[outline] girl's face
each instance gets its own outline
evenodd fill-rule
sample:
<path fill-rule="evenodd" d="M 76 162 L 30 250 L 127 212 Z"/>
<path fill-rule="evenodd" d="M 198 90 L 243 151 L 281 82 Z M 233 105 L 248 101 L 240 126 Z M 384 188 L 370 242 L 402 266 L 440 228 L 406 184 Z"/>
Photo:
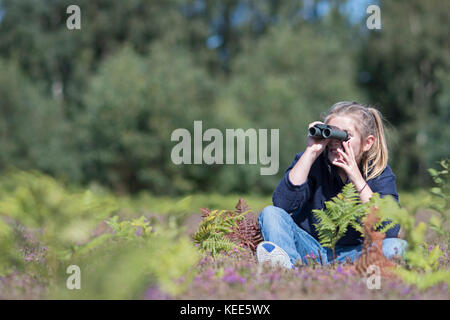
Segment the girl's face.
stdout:
<path fill-rule="evenodd" d="M 349 136 L 349 140 L 350 148 L 352 149 L 356 159 L 354 160 L 359 164 L 362 157 L 363 153 L 369 150 L 373 144 L 374 138 L 372 135 L 364 139 L 356 128 L 356 121 L 353 117 L 347 116 L 340 116 L 336 115 L 331 117 L 327 124 L 335 127 L 339 129 L 347 132 Z M 345 152 L 341 141 L 337 139 L 330 139 L 330 140 L 327 146 L 328 152 L 328 158 L 331 163 L 336 159 L 340 159 L 342 157 L 337 150 L 340 149 Z"/>

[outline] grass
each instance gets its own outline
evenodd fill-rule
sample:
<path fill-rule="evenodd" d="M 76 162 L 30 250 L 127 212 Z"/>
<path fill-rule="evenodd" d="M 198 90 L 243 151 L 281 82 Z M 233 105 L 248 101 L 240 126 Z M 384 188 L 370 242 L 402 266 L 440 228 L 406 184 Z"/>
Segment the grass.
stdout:
<path fill-rule="evenodd" d="M 147 192 L 143 192 L 138 195 L 133 197 L 122 197 L 123 207 L 133 213 L 147 212 L 148 213 L 154 213 L 162 215 L 170 213 L 181 213 L 185 210 L 188 214 L 195 214 L 200 213 L 200 208 L 221 209 L 233 209 L 241 196 L 236 194 L 222 195 L 217 193 L 203 194 L 194 194 L 187 196 L 172 197 L 154 196 Z M 271 194 L 267 196 L 257 195 L 244 195 L 245 199 L 248 205 L 255 210 L 260 210 L 266 206 L 272 204 Z M 180 207 L 179 202 L 184 200 L 187 202 L 185 207 Z"/>

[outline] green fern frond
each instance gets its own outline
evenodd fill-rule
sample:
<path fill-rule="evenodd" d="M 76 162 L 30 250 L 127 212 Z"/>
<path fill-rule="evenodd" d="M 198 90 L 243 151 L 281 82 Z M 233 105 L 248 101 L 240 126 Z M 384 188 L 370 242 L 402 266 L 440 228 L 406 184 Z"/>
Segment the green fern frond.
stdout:
<path fill-rule="evenodd" d="M 225 251 L 229 251 L 236 247 L 235 243 L 225 237 L 225 235 L 232 233 L 234 229 L 238 227 L 238 223 L 251 211 L 248 210 L 242 213 L 238 213 L 228 210 L 213 210 L 201 222 L 197 231 L 193 237 L 194 243 L 198 244 L 203 251 L 209 252 L 214 256 L 219 253 Z"/>
<path fill-rule="evenodd" d="M 333 249 L 338 241 L 347 232 L 348 226 L 357 226 L 357 230 L 362 231 L 361 225 L 358 227 L 357 219 L 362 218 L 365 214 L 364 207 L 360 202 L 359 196 L 353 184 L 346 184 L 343 188 L 341 193 L 334 197 L 329 201 L 325 202 L 326 209 L 314 210 L 312 211 L 318 223 L 314 225 L 318 233 L 319 241 L 322 245 Z"/>
<path fill-rule="evenodd" d="M 322 209 L 318 210 L 318 209 L 311 210 L 318 221 L 319 222 L 318 227 L 322 229 L 335 229 L 336 225 L 332 218 L 332 215 L 328 215 L 327 212 Z"/>

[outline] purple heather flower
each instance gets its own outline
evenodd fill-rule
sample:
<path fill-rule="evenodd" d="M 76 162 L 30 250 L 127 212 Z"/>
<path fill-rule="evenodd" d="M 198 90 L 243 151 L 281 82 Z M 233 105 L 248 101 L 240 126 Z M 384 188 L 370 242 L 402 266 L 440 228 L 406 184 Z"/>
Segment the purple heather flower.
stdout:
<path fill-rule="evenodd" d="M 267 278 L 272 282 L 277 282 L 280 278 L 280 274 L 277 272 L 267 273 Z"/>
<path fill-rule="evenodd" d="M 338 266 L 336 270 L 337 272 L 338 273 L 344 275 L 345 275 L 345 273 L 344 269 L 340 266 Z"/>
<path fill-rule="evenodd" d="M 242 277 L 236 274 L 237 273 L 231 273 L 233 274 L 228 274 L 223 277 L 223 280 L 228 283 L 234 283 L 238 282 L 242 283 Z"/>
<path fill-rule="evenodd" d="M 186 280 L 186 279 L 183 275 L 181 278 L 180 276 L 177 280 L 176 278 L 175 281 L 177 284 L 181 284 L 185 282 Z"/>
<path fill-rule="evenodd" d="M 209 256 L 206 256 L 202 258 L 199 264 L 201 265 L 201 266 L 209 263 L 210 261 Z"/>
<path fill-rule="evenodd" d="M 152 287 L 147 290 L 144 295 L 144 299 L 149 300 L 164 300 L 171 299 L 171 297 L 163 292 L 156 286 L 157 287 Z"/>
<path fill-rule="evenodd" d="M 142 228 L 140 227 L 139 226 L 136 230 L 136 235 L 138 236 L 142 236 Z"/>
<path fill-rule="evenodd" d="M 235 269 L 230 267 L 231 268 L 225 268 L 224 271 L 225 274 L 230 274 L 235 273 Z"/>
<path fill-rule="evenodd" d="M 241 277 L 237 274 L 236 273 L 234 268 L 226 268 L 224 271 L 224 275 L 222 279 L 226 282 L 228 283 L 232 283 L 239 282 L 240 278 Z"/>
<path fill-rule="evenodd" d="M 406 287 L 401 291 L 402 296 L 403 295 L 408 295 L 410 293 L 411 289 L 412 288 Z"/>
<path fill-rule="evenodd" d="M 205 272 L 205 276 L 209 278 L 210 279 L 214 276 L 215 272 L 212 268 L 210 268 Z"/>

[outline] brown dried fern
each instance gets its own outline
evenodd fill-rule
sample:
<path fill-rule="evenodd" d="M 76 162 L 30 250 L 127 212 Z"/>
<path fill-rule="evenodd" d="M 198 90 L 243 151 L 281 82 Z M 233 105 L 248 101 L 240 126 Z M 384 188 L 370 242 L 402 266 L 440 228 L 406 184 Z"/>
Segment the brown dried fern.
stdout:
<path fill-rule="evenodd" d="M 236 206 L 235 214 L 240 214 L 246 211 L 251 211 L 244 215 L 244 219 L 238 222 L 238 227 L 233 228 L 233 232 L 227 235 L 229 239 L 244 247 L 250 249 L 254 253 L 258 244 L 263 241 L 262 235 L 259 228 L 257 220 L 258 216 L 256 213 L 252 212 L 248 206 L 243 198 L 240 198 Z"/>
<path fill-rule="evenodd" d="M 211 210 L 207 208 L 201 208 L 202 215 L 201 215 L 203 219 L 205 218 L 210 214 Z"/>
<path fill-rule="evenodd" d="M 238 222 L 238 227 L 233 227 L 233 231 L 230 233 L 225 235 L 228 239 L 245 248 L 250 249 L 254 254 L 258 244 L 263 241 L 263 238 L 259 228 L 258 221 L 258 214 L 252 212 L 247 204 L 243 198 L 240 198 L 233 212 L 230 212 L 230 214 L 238 215 L 243 213 L 247 211 L 250 211 L 245 214 L 243 219 Z M 209 216 L 211 210 L 207 208 L 201 208 L 202 215 L 201 215 L 203 219 Z"/>
<path fill-rule="evenodd" d="M 380 269 L 380 275 L 384 277 L 391 278 L 395 276 L 391 269 L 396 265 L 384 256 L 382 249 L 383 241 L 385 234 L 380 232 L 375 231 L 375 226 L 378 222 L 380 218 L 377 214 L 378 208 L 376 207 L 372 207 L 370 212 L 363 221 L 364 242 L 363 243 L 362 253 L 358 260 L 355 263 L 354 267 L 356 272 L 362 276 L 367 276 L 367 268 L 371 265 L 377 265 Z"/>

